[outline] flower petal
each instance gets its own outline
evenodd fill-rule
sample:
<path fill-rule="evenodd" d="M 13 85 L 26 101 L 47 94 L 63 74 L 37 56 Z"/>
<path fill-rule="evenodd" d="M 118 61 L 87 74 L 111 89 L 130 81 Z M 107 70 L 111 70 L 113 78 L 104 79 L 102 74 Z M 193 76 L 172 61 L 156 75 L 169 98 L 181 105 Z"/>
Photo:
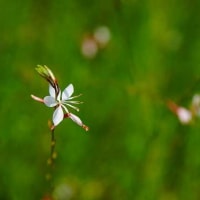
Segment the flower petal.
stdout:
<path fill-rule="evenodd" d="M 53 96 L 55 100 L 55 89 L 51 86 L 53 85 L 49 84 L 49 93 L 52 98 Z"/>
<path fill-rule="evenodd" d="M 53 107 L 57 105 L 58 103 L 56 101 L 54 97 L 50 96 L 46 96 L 44 99 L 44 101 L 45 105 L 49 107 Z"/>
<path fill-rule="evenodd" d="M 179 107 L 177 110 L 177 115 L 179 119 L 182 124 L 189 124 L 192 120 L 192 115 L 191 111 L 188 110 L 182 107 Z"/>
<path fill-rule="evenodd" d="M 64 114 L 61 106 L 57 107 L 53 114 L 53 122 L 56 127 L 63 119 L 64 117 Z"/>
<path fill-rule="evenodd" d="M 71 113 L 69 113 L 69 118 L 70 118 L 76 123 L 80 126 L 83 126 L 83 124 L 80 118 L 77 116 Z"/>
<path fill-rule="evenodd" d="M 74 88 L 72 84 L 69 84 L 64 90 L 62 93 L 62 100 L 66 100 L 73 94 L 74 90 Z"/>
<path fill-rule="evenodd" d="M 39 102 L 44 103 L 44 100 L 34 95 L 31 95 L 31 97 L 35 100 Z"/>

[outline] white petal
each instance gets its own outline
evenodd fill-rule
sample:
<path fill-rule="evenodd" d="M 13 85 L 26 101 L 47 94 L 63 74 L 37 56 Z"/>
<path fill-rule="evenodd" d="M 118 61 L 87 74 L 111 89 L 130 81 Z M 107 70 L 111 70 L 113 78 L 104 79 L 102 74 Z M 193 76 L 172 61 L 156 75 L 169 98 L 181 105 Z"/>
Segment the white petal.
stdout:
<path fill-rule="evenodd" d="M 83 126 L 83 124 L 80 118 L 77 116 L 71 113 L 69 113 L 69 117 L 76 123 L 80 126 Z"/>
<path fill-rule="evenodd" d="M 56 101 L 54 97 L 50 96 L 46 96 L 44 99 L 44 101 L 45 105 L 49 107 L 53 107 L 57 105 L 58 103 Z"/>
<path fill-rule="evenodd" d="M 55 89 L 51 86 L 53 85 L 49 84 L 49 92 L 50 96 L 54 97 L 55 99 Z"/>
<path fill-rule="evenodd" d="M 57 108 L 56 109 L 53 114 L 53 122 L 56 127 L 63 119 L 64 117 L 64 114 L 61 106 L 60 106 Z"/>
<path fill-rule="evenodd" d="M 192 106 L 197 107 L 199 108 L 200 104 L 200 95 L 196 94 L 193 96 L 192 105 Z"/>
<path fill-rule="evenodd" d="M 181 123 L 186 124 L 190 123 L 192 119 L 192 115 L 190 111 L 182 107 L 179 107 L 177 110 L 177 115 Z"/>
<path fill-rule="evenodd" d="M 64 90 L 62 93 L 62 100 L 66 100 L 73 94 L 74 90 L 74 88 L 72 84 L 69 84 Z"/>
<path fill-rule="evenodd" d="M 54 99 L 56 97 L 56 93 L 55 88 L 54 89 L 50 83 L 49 88 L 50 97 L 51 95 Z M 58 99 L 60 102 L 61 93 L 59 87 L 58 90 L 59 88 L 59 93 L 57 97 L 57 101 Z"/>

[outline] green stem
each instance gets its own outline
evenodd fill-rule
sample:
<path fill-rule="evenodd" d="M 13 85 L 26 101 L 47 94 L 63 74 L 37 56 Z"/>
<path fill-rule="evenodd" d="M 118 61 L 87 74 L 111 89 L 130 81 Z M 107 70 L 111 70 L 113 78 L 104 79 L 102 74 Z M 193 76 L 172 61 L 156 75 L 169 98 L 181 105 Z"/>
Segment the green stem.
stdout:
<path fill-rule="evenodd" d="M 55 151 L 55 147 L 56 143 L 54 130 L 56 129 L 52 128 L 51 131 L 51 145 L 50 158 L 48 160 L 48 165 L 52 166 L 53 168 L 54 166 L 54 162 L 57 156 L 56 152 Z"/>
<path fill-rule="evenodd" d="M 49 184 L 48 188 L 48 192 L 47 194 L 51 195 L 54 189 L 53 172 L 55 165 L 55 160 L 57 156 L 56 152 L 55 151 L 56 140 L 55 139 L 55 128 L 53 125 L 50 130 L 51 130 L 51 141 L 50 152 L 50 156 L 48 160 L 47 159 L 47 164 L 49 168 L 46 175 L 46 180 L 47 180 Z"/>

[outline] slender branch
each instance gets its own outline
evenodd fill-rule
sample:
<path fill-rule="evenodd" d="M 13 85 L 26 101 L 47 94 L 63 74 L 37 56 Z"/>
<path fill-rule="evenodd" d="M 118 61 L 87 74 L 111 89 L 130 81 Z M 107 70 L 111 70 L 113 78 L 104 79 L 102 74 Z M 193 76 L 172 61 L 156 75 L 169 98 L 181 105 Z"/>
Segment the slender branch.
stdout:
<path fill-rule="evenodd" d="M 55 165 L 55 161 L 57 154 L 56 156 L 55 147 L 56 142 L 55 137 L 55 127 L 53 126 L 51 126 L 51 137 L 50 156 L 48 160 L 47 161 L 47 165 L 50 167 L 46 175 L 46 180 L 48 181 L 49 185 L 48 194 L 52 194 L 52 193 L 54 189 L 53 176 L 53 172 Z"/>
<path fill-rule="evenodd" d="M 55 136 L 55 126 L 49 121 L 50 132 L 51 134 L 50 151 L 50 156 L 47 161 L 47 164 L 49 168 L 46 174 L 46 180 L 48 181 L 49 185 L 47 193 L 47 197 L 48 197 L 47 199 L 51 200 L 51 197 L 50 199 L 52 192 L 53 194 L 54 186 L 53 175 L 55 164 L 55 160 L 57 156 L 57 154 L 55 150 L 56 141 Z"/>
<path fill-rule="evenodd" d="M 47 161 L 48 165 L 49 165 L 53 167 L 54 167 L 54 162 L 57 156 L 57 153 L 55 151 L 56 140 L 55 139 L 55 134 L 54 130 L 55 132 L 55 128 L 56 127 L 52 126 L 51 131 L 51 143 L 50 158 L 48 159 L 48 163 Z"/>

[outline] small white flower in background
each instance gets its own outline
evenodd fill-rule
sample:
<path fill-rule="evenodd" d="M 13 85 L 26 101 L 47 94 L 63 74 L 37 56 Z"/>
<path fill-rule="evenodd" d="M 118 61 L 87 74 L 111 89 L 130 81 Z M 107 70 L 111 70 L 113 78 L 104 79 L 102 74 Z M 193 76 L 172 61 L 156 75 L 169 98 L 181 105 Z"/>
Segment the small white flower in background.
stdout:
<path fill-rule="evenodd" d="M 189 110 L 183 107 L 179 106 L 175 103 L 172 101 L 168 101 L 167 104 L 169 108 L 177 117 L 181 123 L 185 125 L 190 123 L 192 121 L 193 117 L 192 112 Z"/>
<path fill-rule="evenodd" d="M 187 109 L 182 107 L 178 107 L 177 111 L 176 112 L 177 116 L 179 120 L 182 124 L 189 124 L 192 120 L 192 115 L 191 111 L 190 111 Z"/>
<path fill-rule="evenodd" d="M 95 58 L 95 57 L 101 49 L 106 47 L 108 44 L 111 38 L 111 34 L 109 28 L 105 26 L 100 26 L 95 29 L 94 29 L 93 33 L 90 34 L 85 36 L 83 39 L 81 46 L 81 52 L 86 58 L 91 59 Z"/>
<path fill-rule="evenodd" d="M 82 43 L 81 50 L 81 51 L 83 55 L 87 58 L 91 59 L 95 57 L 98 52 L 98 47 L 96 41 L 95 42 L 94 38 L 90 37 L 86 37 L 86 39 L 85 37 Z"/>
<path fill-rule="evenodd" d="M 172 101 L 168 101 L 167 106 L 168 104 L 169 109 L 178 117 L 179 121 L 183 124 L 188 124 L 193 121 L 200 117 L 200 96 L 199 94 L 195 94 L 192 99 L 191 105 L 189 109 L 179 106 L 175 103 Z"/>
<path fill-rule="evenodd" d="M 192 110 L 195 116 L 196 115 L 198 117 L 200 117 L 200 95 L 199 94 L 195 94 L 193 97 L 192 102 Z"/>
<path fill-rule="evenodd" d="M 101 27 L 97 27 L 94 32 L 94 37 L 99 45 L 101 46 L 99 47 L 105 47 L 107 45 L 111 38 L 111 34 L 109 28 L 105 26 L 99 26 Z"/>
<path fill-rule="evenodd" d="M 57 185 L 54 190 L 53 193 L 53 197 L 58 200 L 69 200 L 73 198 L 75 192 L 71 186 L 66 183 L 62 183 L 58 185 Z"/>
<path fill-rule="evenodd" d="M 69 118 L 77 124 L 82 127 L 87 131 L 90 129 L 85 125 L 84 125 L 79 117 L 69 112 L 68 107 L 75 109 L 77 112 L 80 109 L 73 105 L 83 103 L 79 101 L 74 101 L 73 99 L 78 97 L 81 95 L 73 96 L 72 95 L 74 92 L 74 88 L 72 84 L 70 84 L 64 89 L 62 93 L 54 76 L 50 69 L 45 66 L 39 66 L 36 69 L 40 75 L 46 79 L 50 84 L 49 85 L 49 96 L 44 97 L 43 99 L 38 97 L 34 95 L 31 95 L 32 98 L 37 101 L 43 103 L 48 107 L 52 107 L 56 109 L 55 110 L 53 114 L 52 122 L 53 120 L 53 127 L 50 127 L 53 129 L 60 123 L 62 122 L 64 118 Z"/>

